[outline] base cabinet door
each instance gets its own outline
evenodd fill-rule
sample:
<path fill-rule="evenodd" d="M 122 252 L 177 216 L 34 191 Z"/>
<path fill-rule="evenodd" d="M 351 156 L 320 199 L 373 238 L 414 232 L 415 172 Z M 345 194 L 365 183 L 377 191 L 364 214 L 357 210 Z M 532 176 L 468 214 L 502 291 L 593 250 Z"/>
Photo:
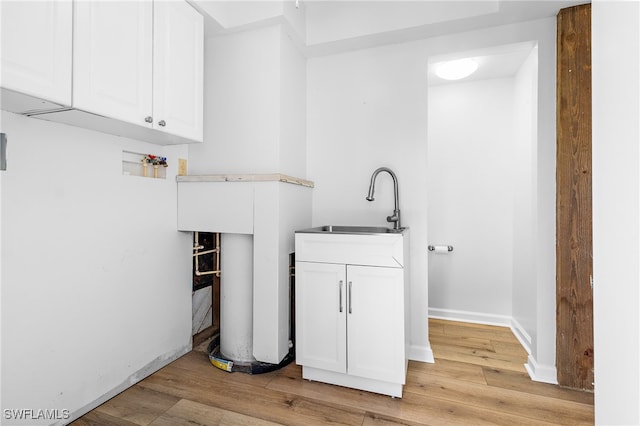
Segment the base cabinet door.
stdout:
<path fill-rule="evenodd" d="M 404 293 L 403 270 L 399 268 L 360 266 L 347 265 L 347 352 L 348 356 L 347 365 L 348 374 L 388 382 L 405 383 L 405 346 L 404 323 Z"/>
<path fill-rule="evenodd" d="M 329 371 L 340 373 L 347 373 L 346 352 L 346 266 L 342 265 L 310 262 L 296 262 L 296 359 L 298 364 Z"/>
<path fill-rule="evenodd" d="M 361 266 L 307 262 L 296 262 L 296 351 L 297 363 L 306 366 L 386 382 L 405 383 L 404 288 L 403 270 L 399 268 Z"/>

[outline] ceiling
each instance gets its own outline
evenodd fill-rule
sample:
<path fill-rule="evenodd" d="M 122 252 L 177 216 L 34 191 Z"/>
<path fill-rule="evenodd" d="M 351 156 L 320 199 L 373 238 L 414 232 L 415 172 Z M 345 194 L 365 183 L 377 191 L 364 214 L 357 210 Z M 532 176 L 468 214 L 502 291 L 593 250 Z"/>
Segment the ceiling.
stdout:
<path fill-rule="evenodd" d="M 512 77 L 516 75 L 522 65 L 536 47 L 536 42 L 524 42 L 513 44 L 494 46 L 489 48 L 467 52 L 458 52 L 453 55 L 434 56 L 429 58 L 428 81 L 430 86 L 459 83 L 460 81 L 456 80 L 452 81 L 443 79 L 434 74 L 432 65 L 440 62 L 463 58 L 470 58 L 475 60 L 478 64 L 478 69 L 472 75 L 461 80 L 465 82 L 477 80 Z"/>
<path fill-rule="evenodd" d="M 343 52 L 448 35 L 490 27 L 511 24 L 556 16 L 560 9 L 590 2 L 585 0 L 349 0 L 188 0 L 205 15 L 208 25 L 208 36 L 244 30 L 272 24 L 282 19 L 290 24 L 298 44 L 307 57 L 324 56 Z M 534 47 L 534 43 L 521 43 L 516 45 L 500 46 L 480 51 L 457 53 L 455 57 L 430 58 L 429 62 L 434 63 L 440 60 L 470 57 L 476 58 L 480 65 L 479 70 L 464 81 L 492 78 L 508 77 L 514 75 Z M 433 85 L 451 83 L 429 74 L 429 82 Z"/>
<path fill-rule="evenodd" d="M 555 16 L 560 9 L 590 2 L 586 0 L 540 0 L 536 1 L 516 0 L 475 0 L 470 1 L 452 0 L 395 0 L 298 0 L 305 10 L 306 48 L 308 56 L 317 56 L 393 43 L 397 43 L 440 36 L 474 30 L 481 28 L 510 24 Z"/>
<path fill-rule="evenodd" d="M 442 36 L 485 28 L 557 16 L 559 9 L 589 2 L 584 0 L 572 1 L 541 0 L 535 1 L 507 0 L 474 0 L 470 1 L 456 0 L 414 0 L 410 1 L 358 0 L 298 0 L 304 3 L 306 18 L 306 52 L 308 56 L 319 56 L 351 50 Z M 536 45 L 531 42 L 500 46 L 469 52 L 459 52 L 453 55 L 429 58 L 430 65 L 441 61 L 467 57 L 475 59 L 479 66 L 478 70 L 464 81 L 510 77 L 515 75 Z M 457 83 L 436 77 L 429 66 L 429 85 L 437 85 Z"/>

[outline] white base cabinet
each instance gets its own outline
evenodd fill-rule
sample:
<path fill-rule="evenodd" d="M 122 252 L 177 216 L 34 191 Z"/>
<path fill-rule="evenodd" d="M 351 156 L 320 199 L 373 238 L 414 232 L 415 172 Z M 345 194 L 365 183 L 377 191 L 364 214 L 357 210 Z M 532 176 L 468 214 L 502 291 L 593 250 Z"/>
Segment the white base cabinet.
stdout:
<path fill-rule="evenodd" d="M 316 240 L 325 236 L 296 233 L 296 362 L 303 366 L 303 378 L 314 380 L 400 397 L 405 382 L 407 361 L 406 352 L 406 332 L 405 311 L 406 283 L 404 269 L 401 264 L 395 267 L 341 263 L 325 263 L 322 254 L 310 247 L 309 240 L 300 241 L 308 236 Z M 384 238 L 388 236 L 359 235 L 352 237 L 363 240 L 363 246 L 371 246 L 377 238 Z M 339 245 L 329 256 L 335 256 L 340 250 Z M 310 261 L 309 256 L 315 257 L 320 261 Z M 394 235 L 402 240 L 408 236 Z M 327 234 L 328 239 L 337 237 Z"/>

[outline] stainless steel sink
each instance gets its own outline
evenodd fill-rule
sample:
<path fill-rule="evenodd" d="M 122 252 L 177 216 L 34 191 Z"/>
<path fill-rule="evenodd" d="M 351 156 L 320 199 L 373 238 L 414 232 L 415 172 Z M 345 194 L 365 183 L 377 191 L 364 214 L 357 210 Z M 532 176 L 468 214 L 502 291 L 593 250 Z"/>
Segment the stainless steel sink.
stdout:
<path fill-rule="evenodd" d="M 296 233 L 321 233 L 330 234 L 328 233 L 337 234 L 395 234 L 402 233 L 405 228 L 395 229 L 385 227 L 365 226 L 346 226 L 327 225 L 296 231 Z"/>

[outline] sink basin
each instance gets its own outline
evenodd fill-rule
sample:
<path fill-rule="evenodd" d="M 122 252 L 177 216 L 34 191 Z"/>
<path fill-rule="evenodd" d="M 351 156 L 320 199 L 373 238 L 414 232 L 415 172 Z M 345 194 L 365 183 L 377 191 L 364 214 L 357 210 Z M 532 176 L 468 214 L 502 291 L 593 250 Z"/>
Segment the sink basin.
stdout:
<path fill-rule="evenodd" d="M 397 230 L 385 227 L 365 226 L 346 226 L 327 225 L 313 228 L 296 231 L 296 233 L 321 233 L 326 234 L 330 233 L 337 234 L 398 234 L 403 232 L 405 228 L 402 228 Z"/>

